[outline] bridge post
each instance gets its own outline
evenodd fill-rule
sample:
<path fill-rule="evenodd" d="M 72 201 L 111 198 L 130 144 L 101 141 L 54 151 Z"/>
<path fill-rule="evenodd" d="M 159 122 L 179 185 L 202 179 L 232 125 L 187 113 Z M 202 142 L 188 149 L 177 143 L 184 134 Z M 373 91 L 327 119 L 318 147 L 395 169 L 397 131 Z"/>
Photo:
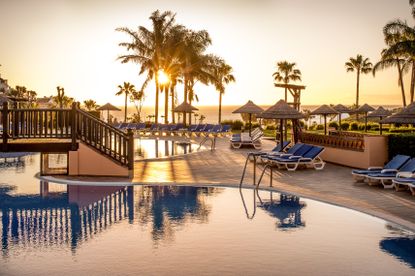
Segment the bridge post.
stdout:
<path fill-rule="evenodd" d="M 8 116 L 8 105 L 7 101 L 5 102 L 3 102 L 2 117 L 3 132 L 2 137 L 2 151 L 7 151 L 8 135 L 9 131 Z"/>
<path fill-rule="evenodd" d="M 77 103 L 75 102 L 72 103 L 71 118 L 71 150 L 75 151 L 77 148 L 76 149 L 77 135 L 77 124 L 76 115 Z"/>
<path fill-rule="evenodd" d="M 130 178 L 132 178 L 134 174 L 134 138 L 133 131 L 130 129 L 129 128 L 127 133 L 128 137 L 128 152 L 127 150 L 128 166 L 129 174 Z"/>

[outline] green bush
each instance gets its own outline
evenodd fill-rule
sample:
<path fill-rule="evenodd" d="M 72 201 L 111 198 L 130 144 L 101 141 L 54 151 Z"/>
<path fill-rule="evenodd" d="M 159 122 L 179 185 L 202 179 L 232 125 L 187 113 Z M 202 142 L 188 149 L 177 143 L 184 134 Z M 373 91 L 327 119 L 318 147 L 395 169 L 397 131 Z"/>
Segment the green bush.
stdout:
<path fill-rule="evenodd" d="M 324 125 L 323 124 L 319 124 L 316 126 L 316 130 L 324 130 Z"/>
<path fill-rule="evenodd" d="M 392 133 L 410 133 L 415 131 L 415 129 L 413 128 L 404 127 L 400 127 L 398 128 L 391 128 L 389 131 Z"/>
<path fill-rule="evenodd" d="M 398 154 L 402 154 L 411 156 L 415 156 L 415 134 L 391 134 L 388 138 L 388 147 L 389 159 L 393 158 L 394 156 Z"/>
<path fill-rule="evenodd" d="M 347 131 L 349 129 L 350 125 L 348 122 L 343 122 L 341 125 L 341 129 L 345 131 Z"/>
<path fill-rule="evenodd" d="M 334 122 L 330 122 L 329 125 L 330 128 L 335 128 L 337 131 L 339 127 L 339 124 L 337 122 L 333 121 Z"/>
<path fill-rule="evenodd" d="M 276 128 L 276 126 L 274 125 L 267 125 L 265 129 L 266 130 L 275 130 Z"/>
<path fill-rule="evenodd" d="M 358 123 L 356 122 L 352 122 L 350 125 L 350 129 L 353 131 L 357 131 L 359 127 Z"/>
<path fill-rule="evenodd" d="M 222 125 L 231 125 L 232 130 L 241 130 L 243 125 L 244 125 L 242 121 L 240 120 L 223 120 L 222 123 Z"/>
<path fill-rule="evenodd" d="M 365 129 L 365 125 L 363 124 L 359 124 L 358 127 L 359 132 L 360 131 L 364 131 Z"/>

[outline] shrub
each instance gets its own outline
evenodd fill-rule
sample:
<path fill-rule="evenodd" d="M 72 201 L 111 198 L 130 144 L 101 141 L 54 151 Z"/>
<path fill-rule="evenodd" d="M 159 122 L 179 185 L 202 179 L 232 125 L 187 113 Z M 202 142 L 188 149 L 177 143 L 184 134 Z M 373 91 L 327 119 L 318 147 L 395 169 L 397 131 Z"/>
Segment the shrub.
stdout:
<path fill-rule="evenodd" d="M 402 154 L 411 156 L 415 156 L 415 134 L 391 134 L 388 138 L 388 147 L 389 159 L 393 158 L 394 156 L 398 154 Z"/>
<path fill-rule="evenodd" d="M 276 126 L 274 125 L 267 125 L 265 129 L 266 130 L 275 130 L 276 128 Z"/>
<path fill-rule="evenodd" d="M 365 130 L 365 125 L 363 124 L 359 124 L 358 126 L 358 130 L 363 131 Z"/>
<path fill-rule="evenodd" d="M 350 125 L 350 129 L 353 131 L 357 131 L 359 126 L 357 122 L 352 122 Z"/>
<path fill-rule="evenodd" d="M 223 123 L 221 124 L 226 125 L 231 125 L 233 131 L 234 130 L 241 130 L 243 125 L 243 122 L 240 120 L 225 120 L 221 122 Z"/>
<path fill-rule="evenodd" d="M 398 128 L 391 128 L 389 131 L 392 133 L 410 133 L 415 131 L 415 129 L 413 128 L 404 127 L 400 127 Z"/>
<path fill-rule="evenodd" d="M 339 127 L 338 123 L 333 121 L 334 122 L 330 122 L 329 125 L 330 128 L 335 128 L 337 131 Z"/>
<path fill-rule="evenodd" d="M 343 122 L 341 125 L 341 129 L 345 131 L 347 131 L 349 129 L 350 125 L 348 122 Z"/>
<path fill-rule="evenodd" d="M 323 124 L 319 124 L 316 126 L 316 130 L 324 130 L 324 125 Z"/>

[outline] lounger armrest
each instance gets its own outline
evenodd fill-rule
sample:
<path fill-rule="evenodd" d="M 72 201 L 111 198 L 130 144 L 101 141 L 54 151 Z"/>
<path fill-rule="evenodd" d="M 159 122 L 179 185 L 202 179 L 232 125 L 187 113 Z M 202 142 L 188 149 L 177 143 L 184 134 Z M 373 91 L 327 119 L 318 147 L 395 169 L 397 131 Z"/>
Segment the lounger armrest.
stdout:
<path fill-rule="evenodd" d="M 284 153 L 279 155 L 281 157 L 288 157 L 293 155 L 288 153 Z"/>
<path fill-rule="evenodd" d="M 398 170 L 394 169 L 384 169 L 380 172 L 383 173 L 398 172 Z"/>
<path fill-rule="evenodd" d="M 288 158 L 290 159 L 300 159 L 303 157 L 301 156 L 297 156 L 293 155 Z"/>
<path fill-rule="evenodd" d="M 415 177 L 415 174 L 411 172 L 398 172 L 396 176 L 396 178 L 400 177 L 405 178 L 410 178 Z"/>
<path fill-rule="evenodd" d="M 369 171 L 374 170 L 381 170 L 384 168 L 382 167 L 369 167 L 368 169 Z"/>

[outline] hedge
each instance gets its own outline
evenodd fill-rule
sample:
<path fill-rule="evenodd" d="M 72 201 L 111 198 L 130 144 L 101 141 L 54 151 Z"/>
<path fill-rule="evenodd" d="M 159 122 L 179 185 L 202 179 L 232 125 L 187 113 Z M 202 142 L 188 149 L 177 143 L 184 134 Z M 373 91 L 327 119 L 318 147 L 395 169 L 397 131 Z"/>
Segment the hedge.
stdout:
<path fill-rule="evenodd" d="M 233 131 L 234 130 L 241 130 L 242 126 L 244 125 L 242 121 L 240 120 L 224 120 L 220 123 L 222 123 L 222 125 L 231 125 Z"/>
<path fill-rule="evenodd" d="M 412 157 L 415 157 L 415 134 L 391 134 L 390 136 L 389 134 L 388 145 L 388 149 L 389 159 L 392 159 L 395 155 L 400 154 L 408 155 Z"/>

